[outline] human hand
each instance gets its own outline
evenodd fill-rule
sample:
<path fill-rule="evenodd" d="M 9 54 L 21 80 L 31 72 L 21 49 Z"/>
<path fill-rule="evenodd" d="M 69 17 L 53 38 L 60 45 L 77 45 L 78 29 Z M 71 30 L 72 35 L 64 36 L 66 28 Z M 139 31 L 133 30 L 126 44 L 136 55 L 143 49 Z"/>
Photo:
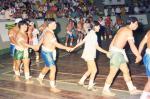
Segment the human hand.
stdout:
<path fill-rule="evenodd" d="M 137 56 L 135 62 L 135 63 L 139 63 L 142 59 L 141 55 L 139 56 Z"/>
<path fill-rule="evenodd" d="M 110 58 L 112 54 L 111 52 L 107 52 L 106 55 L 109 59 Z"/>
<path fill-rule="evenodd" d="M 38 45 L 34 45 L 32 49 L 35 51 L 38 51 L 39 50 L 39 46 Z"/>

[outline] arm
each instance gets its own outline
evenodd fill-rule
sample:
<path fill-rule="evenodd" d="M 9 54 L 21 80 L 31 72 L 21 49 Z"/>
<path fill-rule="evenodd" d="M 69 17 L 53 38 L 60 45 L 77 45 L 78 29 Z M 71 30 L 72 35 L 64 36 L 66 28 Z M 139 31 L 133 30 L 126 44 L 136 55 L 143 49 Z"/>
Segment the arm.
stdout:
<path fill-rule="evenodd" d="M 53 42 L 54 44 L 57 48 L 67 50 L 65 49 L 69 48 L 61 44 L 56 41 Z"/>
<path fill-rule="evenodd" d="M 76 45 L 73 49 L 75 49 L 80 46 L 84 44 L 87 36 L 83 39 L 83 40 Z"/>
<path fill-rule="evenodd" d="M 136 63 L 140 62 L 142 58 L 135 45 L 133 39 L 128 39 L 128 40 L 131 50 L 136 57 L 135 63 Z"/>
<path fill-rule="evenodd" d="M 96 49 L 101 52 L 107 54 L 109 52 L 103 49 L 97 44 L 96 45 Z"/>
<path fill-rule="evenodd" d="M 13 32 L 11 31 L 9 31 L 8 34 L 9 38 L 11 43 L 16 44 L 16 41 L 13 36 Z"/>
<path fill-rule="evenodd" d="M 82 40 L 82 41 L 77 44 L 74 48 L 75 49 L 80 46 L 84 44 L 86 42 Z"/>
<path fill-rule="evenodd" d="M 131 50 L 136 57 L 139 57 L 140 55 L 140 54 L 137 49 L 135 45 L 133 40 L 131 39 L 129 39 L 128 42 L 130 46 Z"/>
<path fill-rule="evenodd" d="M 139 46 L 139 50 L 138 48 L 140 55 L 143 49 L 145 44 L 146 44 L 147 40 L 147 35 L 146 35 L 141 42 Z"/>

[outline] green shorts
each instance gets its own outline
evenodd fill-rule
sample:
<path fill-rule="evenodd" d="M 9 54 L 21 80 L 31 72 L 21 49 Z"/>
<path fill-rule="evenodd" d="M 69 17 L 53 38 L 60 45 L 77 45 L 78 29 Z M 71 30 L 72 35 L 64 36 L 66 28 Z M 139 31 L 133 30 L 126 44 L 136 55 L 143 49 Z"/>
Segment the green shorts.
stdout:
<path fill-rule="evenodd" d="M 28 49 L 27 51 L 22 50 L 24 51 L 15 49 L 14 58 L 16 60 L 28 59 L 29 57 Z"/>
<path fill-rule="evenodd" d="M 120 65 L 126 63 L 126 61 L 123 54 L 120 52 L 112 52 L 112 54 L 110 58 L 110 66 L 117 67 L 115 68 L 120 68 Z"/>

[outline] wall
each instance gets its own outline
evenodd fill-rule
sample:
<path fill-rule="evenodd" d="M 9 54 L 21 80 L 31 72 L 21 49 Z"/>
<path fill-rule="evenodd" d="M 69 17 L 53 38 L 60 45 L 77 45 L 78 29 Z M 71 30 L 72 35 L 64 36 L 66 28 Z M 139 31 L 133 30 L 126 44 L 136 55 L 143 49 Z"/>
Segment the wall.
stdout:
<path fill-rule="evenodd" d="M 6 26 L 14 24 L 14 21 L 4 20 L 6 21 L 0 21 L 0 55 L 5 54 L 3 53 L 8 53 L 9 51 L 9 43 L 10 45 L 8 34 L 8 30 Z M 59 24 L 56 30 L 57 34 L 58 37 L 61 38 L 65 36 L 65 32 L 66 26 L 68 22 L 66 18 L 57 18 L 56 20 L 58 24 L 59 22 Z M 38 24 L 36 25 L 39 26 L 43 23 L 43 20 L 31 20 L 33 21 Z"/>

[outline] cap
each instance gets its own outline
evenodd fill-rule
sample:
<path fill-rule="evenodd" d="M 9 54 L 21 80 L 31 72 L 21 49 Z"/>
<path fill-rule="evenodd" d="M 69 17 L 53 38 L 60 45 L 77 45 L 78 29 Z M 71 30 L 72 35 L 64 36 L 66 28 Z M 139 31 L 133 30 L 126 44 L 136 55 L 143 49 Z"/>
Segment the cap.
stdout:
<path fill-rule="evenodd" d="M 16 24 L 20 22 L 21 21 L 23 20 L 21 18 L 17 18 L 16 20 L 15 18 L 15 22 Z"/>

